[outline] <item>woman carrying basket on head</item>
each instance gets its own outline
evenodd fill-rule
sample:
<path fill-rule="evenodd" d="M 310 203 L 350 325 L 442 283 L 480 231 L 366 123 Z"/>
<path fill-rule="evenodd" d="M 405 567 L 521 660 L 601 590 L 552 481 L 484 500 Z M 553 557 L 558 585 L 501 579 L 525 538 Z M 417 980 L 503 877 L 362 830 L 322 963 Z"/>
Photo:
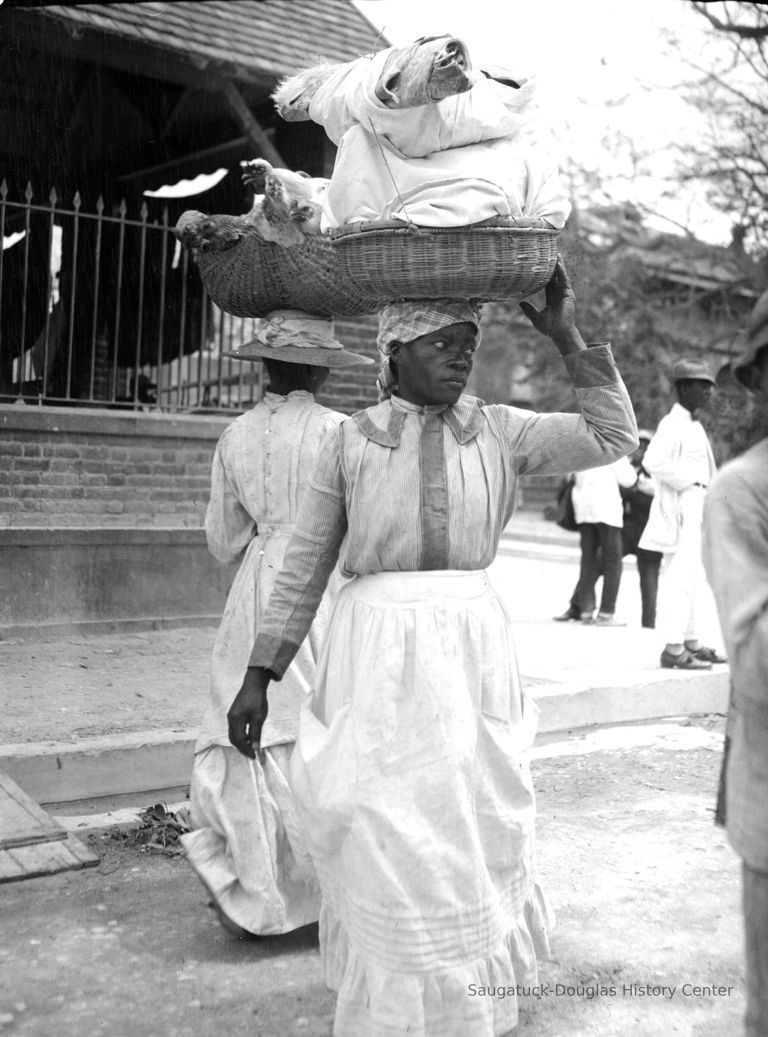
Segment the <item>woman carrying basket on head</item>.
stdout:
<path fill-rule="evenodd" d="M 535 707 L 522 693 L 507 613 L 484 574 L 514 508 L 517 477 L 524 473 L 557 474 L 608 463 L 634 449 L 636 428 L 631 405 L 606 344 L 586 348 L 574 324 L 574 295 L 559 260 L 542 311 L 525 302 L 522 307 L 536 328 L 554 340 L 570 373 L 582 414 L 540 414 L 504 406 L 487 406 L 463 393 L 479 336 L 479 317 L 470 304 L 452 299 L 393 304 L 381 311 L 378 343 L 385 360 L 379 382 L 389 397 L 327 434 L 240 690 L 229 712 L 230 740 L 245 756 L 254 757 L 267 711 L 266 688 L 284 672 L 306 632 L 346 534 L 344 570 L 354 577 L 338 594 L 310 703 L 303 711 L 291 769 L 292 784 L 322 888 L 321 947 L 328 986 L 337 991 L 336 1037 L 380 1037 L 407 1033 L 412 1037 L 493 1037 L 517 1025 L 517 999 L 478 996 L 479 988 L 534 983 L 537 953 L 546 953 L 549 918 L 533 872 L 534 796 L 525 754 L 535 729 Z"/>

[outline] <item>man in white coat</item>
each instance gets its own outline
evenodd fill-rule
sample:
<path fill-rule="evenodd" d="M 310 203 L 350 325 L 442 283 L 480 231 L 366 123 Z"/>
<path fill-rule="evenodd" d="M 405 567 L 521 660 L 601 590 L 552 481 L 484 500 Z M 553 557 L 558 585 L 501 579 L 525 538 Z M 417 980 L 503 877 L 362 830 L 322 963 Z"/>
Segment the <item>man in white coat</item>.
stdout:
<path fill-rule="evenodd" d="M 716 383 L 706 363 L 699 359 L 681 359 L 674 364 L 672 378 L 678 400 L 661 422 L 647 449 L 643 464 L 656 482 L 657 490 L 651 506 L 648 522 L 639 543 L 641 549 L 664 552 L 665 562 L 659 598 L 659 626 L 667 640 L 660 659 L 661 667 L 692 670 L 710 669 L 712 664 L 726 661 L 715 649 L 702 645 L 698 636 L 698 607 L 706 590 L 706 579 L 702 558 L 702 516 L 707 489 L 717 470 L 709 439 L 697 415 L 712 405 L 716 391 Z"/>

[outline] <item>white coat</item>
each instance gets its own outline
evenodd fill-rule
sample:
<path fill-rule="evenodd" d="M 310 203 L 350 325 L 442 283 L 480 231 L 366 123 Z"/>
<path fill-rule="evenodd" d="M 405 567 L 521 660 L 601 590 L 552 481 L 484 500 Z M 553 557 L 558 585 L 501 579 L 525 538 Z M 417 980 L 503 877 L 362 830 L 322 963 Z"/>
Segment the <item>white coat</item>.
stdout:
<path fill-rule="evenodd" d="M 695 420 L 687 409 L 676 402 L 669 413 L 661 421 L 647 449 L 643 462 L 644 466 L 654 479 L 656 491 L 651 507 L 648 521 L 639 543 L 640 548 L 651 551 L 672 552 L 678 547 L 683 521 L 683 498 L 692 488 L 707 487 L 716 473 L 716 465 L 707 434 L 699 421 Z"/>

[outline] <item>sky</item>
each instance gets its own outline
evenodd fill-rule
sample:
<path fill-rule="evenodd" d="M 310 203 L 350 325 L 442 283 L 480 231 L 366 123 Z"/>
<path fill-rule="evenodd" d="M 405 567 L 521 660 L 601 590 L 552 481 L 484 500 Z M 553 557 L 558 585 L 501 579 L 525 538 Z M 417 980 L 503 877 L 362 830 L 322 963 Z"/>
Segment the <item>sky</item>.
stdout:
<path fill-rule="evenodd" d="M 730 235 L 730 220 L 707 206 L 702 188 L 681 191 L 672 182 L 675 160 L 673 145 L 700 138 L 704 128 L 700 117 L 685 103 L 680 86 L 692 74 L 667 39 L 669 32 L 681 40 L 688 55 L 702 55 L 701 20 L 682 0 L 644 0 L 643 4 L 618 0 L 463 0 L 355 0 L 356 5 L 393 45 L 406 44 L 421 35 L 449 33 L 465 41 L 472 61 L 500 64 L 521 76 L 537 76 L 542 124 L 551 131 L 550 146 L 566 179 L 575 165 L 599 169 L 607 179 L 612 197 L 638 202 L 657 216 L 650 221 L 661 230 L 675 231 L 680 223 L 705 240 L 726 244 Z"/>

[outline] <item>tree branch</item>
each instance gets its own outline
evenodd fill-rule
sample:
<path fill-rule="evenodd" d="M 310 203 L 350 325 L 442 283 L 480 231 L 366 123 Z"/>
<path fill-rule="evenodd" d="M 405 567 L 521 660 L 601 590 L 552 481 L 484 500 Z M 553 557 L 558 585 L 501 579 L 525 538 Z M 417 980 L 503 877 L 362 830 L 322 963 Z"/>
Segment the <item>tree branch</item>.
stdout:
<path fill-rule="evenodd" d="M 760 40 L 768 37 L 768 25 L 742 26 L 730 20 L 723 22 L 710 12 L 704 4 L 695 0 L 691 4 L 692 8 L 703 17 L 719 32 L 735 36 L 742 39 Z M 767 6 L 756 2 L 752 6 L 757 8 L 757 14 L 762 13 L 759 8 Z"/>
<path fill-rule="evenodd" d="M 688 62 L 689 66 L 704 75 L 706 79 L 732 94 L 734 96 L 762 114 L 768 117 L 768 106 L 762 104 L 742 91 L 735 87 L 725 80 L 717 73 L 710 70 L 704 69 L 692 62 Z"/>

